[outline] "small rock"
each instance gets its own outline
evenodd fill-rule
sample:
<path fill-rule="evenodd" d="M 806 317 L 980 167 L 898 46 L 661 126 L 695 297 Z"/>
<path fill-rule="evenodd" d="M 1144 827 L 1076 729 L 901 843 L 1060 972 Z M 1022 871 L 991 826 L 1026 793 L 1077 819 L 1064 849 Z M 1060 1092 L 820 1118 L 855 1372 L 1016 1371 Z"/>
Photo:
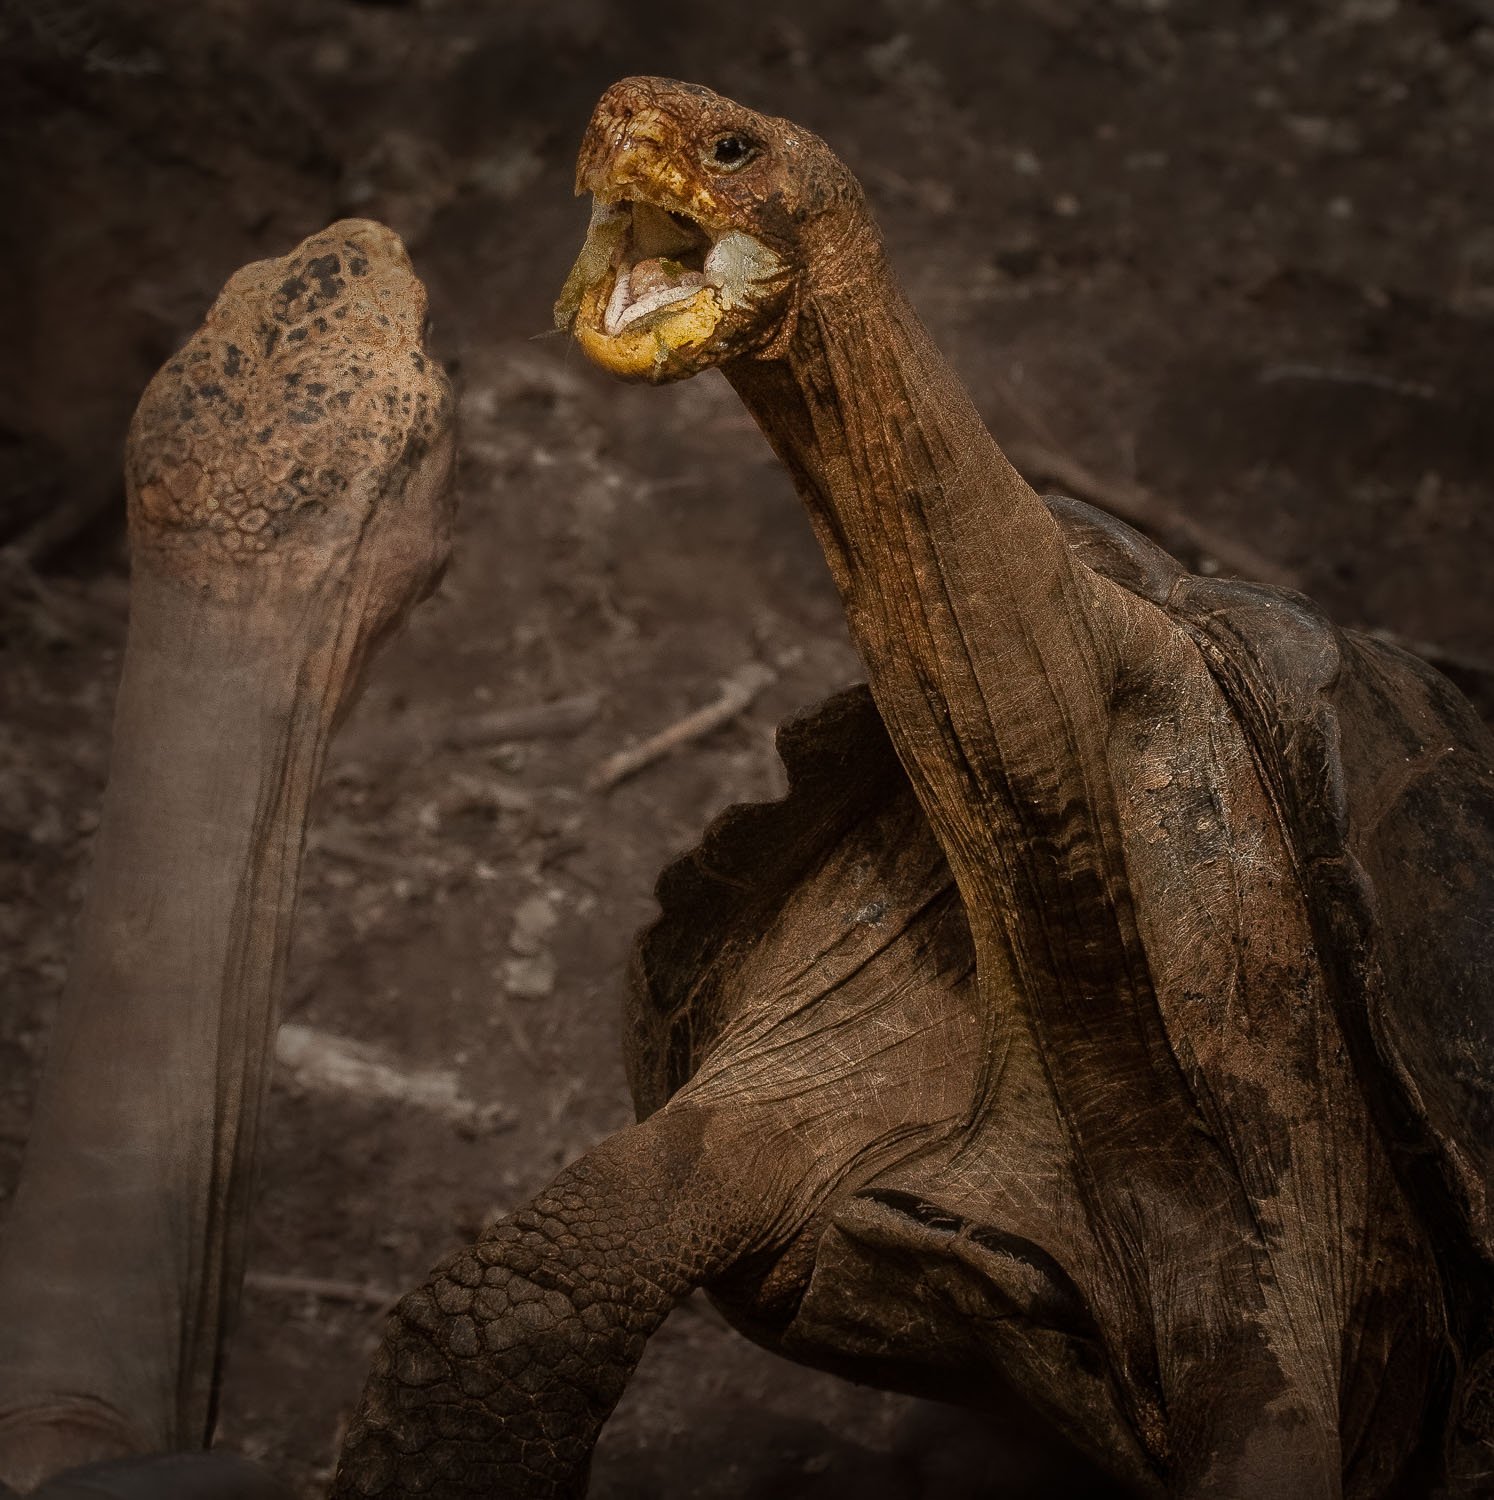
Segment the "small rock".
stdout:
<path fill-rule="evenodd" d="M 511 950 L 516 954 L 526 956 L 539 955 L 546 950 L 549 938 L 558 922 L 558 916 L 548 897 L 536 892 L 520 902 L 514 913 L 509 942 Z"/>
<path fill-rule="evenodd" d="M 912 37 L 907 33 L 898 33 L 883 42 L 866 47 L 863 56 L 868 69 L 873 76 L 884 82 L 890 81 L 908 61 L 912 46 Z"/>
<path fill-rule="evenodd" d="M 310 55 L 310 65 L 314 71 L 326 77 L 346 74 L 352 62 L 352 50 L 342 38 L 329 37 L 321 40 L 313 48 Z"/>
<path fill-rule="evenodd" d="M 514 957 L 503 964 L 504 985 L 508 995 L 524 999 L 546 999 L 555 991 L 556 967 L 553 956 L 547 952 L 528 956 Z"/>
<path fill-rule="evenodd" d="M 1320 116 L 1288 115 L 1284 120 L 1291 133 L 1307 147 L 1347 155 L 1355 154 L 1361 147 L 1361 136 L 1351 121 Z"/>
<path fill-rule="evenodd" d="M 1466 236 L 1457 248 L 1456 269 L 1452 303 L 1459 311 L 1475 315 L 1487 314 L 1494 306 L 1494 230 L 1482 230 Z"/>
<path fill-rule="evenodd" d="M 66 832 L 60 810 L 55 806 L 46 806 L 28 831 L 30 840 L 33 844 L 43 847 L 55 847 L 60 845 L 66 840 Z"/>
<path fill-rule="evenodd" d="M 490 757 L 492 764 L 499 770 L 507 774 L 515 774 L 523 769 L 527 760 L 527 748 L 521 744 L 510 742 L 496 746 Z"/>

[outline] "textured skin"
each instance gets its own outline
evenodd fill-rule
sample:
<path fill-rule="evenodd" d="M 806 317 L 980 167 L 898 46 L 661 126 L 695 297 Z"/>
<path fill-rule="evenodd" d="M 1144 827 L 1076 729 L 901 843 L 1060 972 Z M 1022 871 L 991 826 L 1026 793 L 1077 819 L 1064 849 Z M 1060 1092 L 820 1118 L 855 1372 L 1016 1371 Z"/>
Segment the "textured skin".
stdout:
<path fill-rule="evenodd" d="M 198 332 L 149 384 L 132 422 L 125 456 L 132 553 L 131 612 L 106 798 L 86 905 L 18 1189 L 0 1251 L 0 1479 L 23 1489 L 68 1466 L 198 1445 L 210 1436 L 222 1355 L 241 1280 L 259 1112 L 263 1102 L 309 807 L 335 720 L 352 700 L 367 655 L 431 586 L 445 562 L 450 532 L 451 401 L 444 374 L 422 349 L 426 297 L 396 236 L 375 223 L 347 220 L 311 237 L 288 256 L 247 266 L 231 279 Z M 185 1475 L 179 1464 L 154 1480 L 165 1493 Z"/>
<path fill-rule="evenodd" d="M 333 533 L 359 530 L 393 477 L 431 447 L 449 419 L 450 395 L 443 371 L 424 351 L 425 295 L 396 236 L 371 221 L 343 221 L 307 240 L 289 257 L 245 266 L 230 279 L 192 340 L 151 380 L 132 421 L 126 460 L 136 544 L 170 551 L 206 539 L 228 554 L 305 552 Z"/>
<path fill-rule="evenodd" d="M 582 148 L 577 183 L 604 203 L 556 312 L 605 368 L 661 382 L 718 364 L 764 430 L 804 498 L 868 672 L 870 695 L 840 699 L 782 741 L 792 790 L 781 806 L 732 814 L 661 881 L 662 920 L 640 943 L 628 1061 L 644 1125 L 609 1142 L 624 1267 L 650 1266 L 633 1293 L 656 1316 L 647 1286 L 703 1283 L 743 1331 L 786 1354 L 860 1378 L 991 1407 L 1025 1402 L 1143 1494 L 1309 1500 L 1424 1494 L 1442 1478 L 1474 1494 L 1488 1465 L 1489 1265 L 1481 1257 L 1489 1000 L 1486 942 L 1494 746 L 1436 675 L 1340 633 L 1295 595 L 1196 579 L 1109 517 L 1037 497 L 1007 463 L 896 283 L 858 189 L 822 141 L 796 127 L 671 79 L 628 79 L 603 95 Z M 769 250 L 712 332 L 696 316 L 708 292 L 612 326 L 601 312 L 650 277 L 660 211 L 696 221 L 692 255 L 731 232 Z M 394 1325 L 344 1471 L 366 1493 L 414 1493 L 432 1471 L 354 1468 L 373 1443 L 431 1453 L 449 1406 L 400 1376 L 410 1323 Z M 601 1400 L 549 1447 L 511 1461 L 526 1424 L 491 1423 L 488 1456 L 445 1454 L 441 1493 L 545 1494 L 579 1482 Z M 691 1150 L 704 1192 L 660 1223 L 654 1133 L 704 1108 L 715 1128 Z M 493 1409 L 561 1411 L 555 1350 L 508 1318 L 508 1334 L 531 1349 L 485 1401 Z M 693 1254 L 701 1221 L 733 1224 L 716 1267 Z M 1420 826 L 1447 840 L 1451 878 L 1414 836 Z M 637 1354 L 617 1338 L 601 1350 L 613 1375 Z M 438 1320 L 420 1333 L 449 1349 L 454 1328 Z"/>
<path fill-rule="evenodd" d="M 356 1420 L 345 1442 L 333 1494 L 374 1496 L 389 1494 L 578 1496 L 584 1494 L 592 1444 L 649 1337 L 679 1297 L 729 1262 L 734 1238 L 723 1200 L 702 1191 L 695 1168 L 702 1126 L 683 1112 L 662 1118 L 645 1134 L 625 1137 L 626 1150 L 599 1148 L 567 1171 L 526 1207 L 436 1269 L 423 1287 L 405 1297 L 393 1312 Z"/>
<path fill-rule="evenodd" d="M 444 371 L 425 351 L 426 296 L 396 235 L 372 221 L 346 220 L 315 234 L 285 258 L 253 263 L 234 274 L 187 346 L 160 370 L 143 395 L 130 428 L 125 461 L 133 553 L 189 581 L 222 581 L 228 558 L 252 568 L 261 588 L 280 591 L 342 585 L 345 572 L 377 589 L 368 623 L 376 632 L 430 586 L 444 564 L 451 520 L 446 485 L 411 484 L 423 468 L 442 475 L 449 466 L 452 399 Z"/>

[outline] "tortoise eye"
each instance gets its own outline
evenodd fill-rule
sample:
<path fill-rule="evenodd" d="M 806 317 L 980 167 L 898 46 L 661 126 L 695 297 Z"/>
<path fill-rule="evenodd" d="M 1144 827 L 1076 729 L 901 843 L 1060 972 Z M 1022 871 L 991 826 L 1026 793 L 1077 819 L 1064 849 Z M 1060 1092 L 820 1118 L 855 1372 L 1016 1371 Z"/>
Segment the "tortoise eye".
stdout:
<path fill-rule="evenodd" d="M 748 137 L 736 134 L 728 134 L 715 139 L 709 158 L 710 164 L 723 171 L 736 171 L 759 155 L 761 148 Z"/>

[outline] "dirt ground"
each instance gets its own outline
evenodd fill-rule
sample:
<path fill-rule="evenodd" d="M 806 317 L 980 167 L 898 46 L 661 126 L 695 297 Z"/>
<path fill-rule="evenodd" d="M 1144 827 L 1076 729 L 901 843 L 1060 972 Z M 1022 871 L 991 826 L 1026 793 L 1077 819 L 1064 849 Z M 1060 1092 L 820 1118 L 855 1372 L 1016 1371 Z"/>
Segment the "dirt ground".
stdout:
<path fill-rule="evenodd" d="M 831 587 L 792 490 L 723 381 L 714 375 L 661 392 L 618 387 L 546 330 L 587 210 L 571 196 L 571 161 L 594 96 L 627 72 L 689 77 L 815 128 L 863 177 L 915 302 L 1029 477 L 1141 515 L 1195 567 L 1244 566 L 1307 590 L 1343 622 L 1424 644 L 1488 712 L 1494 707 L 1494 360 L 1494 5 L 1488 0 L 987 0 L 810 0 L 729 8 L 551 1 L 206 0 L 194 5 L 0 1 L 0 556 L 0 1209 L 20 1163 L 34 1074 L 63 976 L 104 778 L 128 587 L 117 454 L 131 407 L 152 370 L 191 330 L 228 273 L 347 213 L 381 217 L 403 234 L 432 295 L 435 341 L 461 396 L 460 523 L 451 573 L 385 657 L 334 751 L 311 838 L 284 1014 L 289 1024 L 267 1129 L 248 1290 L 225 1390 L 220 1437 L 318 1495 L 381 1323 L 378 1299 L 545 1183 L 560 1166 L 632 1117 L 618 1047 L 619 995 L 632 932 L 651 917 L 653 876 L 726 804 L 778 794 L 773 724 L 859 674 Z M 595 1467 L 595 1496 L 1038 1496 L 1082 1484 L 1016 1417 L 1010 1427 L 796 1369 L 745 1343 L 699 1298 L 668 1321 L 607 1431 Z M 597 762 L 702 705 L 751 663 L 772 681 L 734 723 L 604 794 L 585 785 Z M 560 701 L 545 733 L 493 727 L 491 715 Z M 340 1282 L 341 1296 L 287 1288 L 285 1277 Z"/>

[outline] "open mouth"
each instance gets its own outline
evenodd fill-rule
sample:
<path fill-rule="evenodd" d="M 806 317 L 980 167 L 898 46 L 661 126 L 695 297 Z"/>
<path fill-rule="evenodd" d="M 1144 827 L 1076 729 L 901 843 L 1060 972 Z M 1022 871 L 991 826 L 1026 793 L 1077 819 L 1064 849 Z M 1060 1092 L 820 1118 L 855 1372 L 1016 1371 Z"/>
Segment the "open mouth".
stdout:
<path fill-rule="evenodd" d="M 596 199 L 586 242 L 556 305 L 556 325 L 573 331 L 591 358 L 624 377 L 656 379 L 686 375 L 712 352 L 725 354 L 732 329 L 742 321 L 731 315 L 751 311 L 782 268 L 778 258 L 755 238 L 735 230 L 716 232 L 687 214 L 639 199 Z"/>
<path fill-rule="evenodd" d="M 629 233 L 620 239 L 613 258 L 614 285 L 602 318 L 602 332 L 614 338 L 624 329 L 673 304 L 691 299 L 702 287 L 721 286 L 721 258 L 709 234 L 687 216 L 642 202 L 626 202 L 613 205 L 614 211 L 629 218 Z"/>

